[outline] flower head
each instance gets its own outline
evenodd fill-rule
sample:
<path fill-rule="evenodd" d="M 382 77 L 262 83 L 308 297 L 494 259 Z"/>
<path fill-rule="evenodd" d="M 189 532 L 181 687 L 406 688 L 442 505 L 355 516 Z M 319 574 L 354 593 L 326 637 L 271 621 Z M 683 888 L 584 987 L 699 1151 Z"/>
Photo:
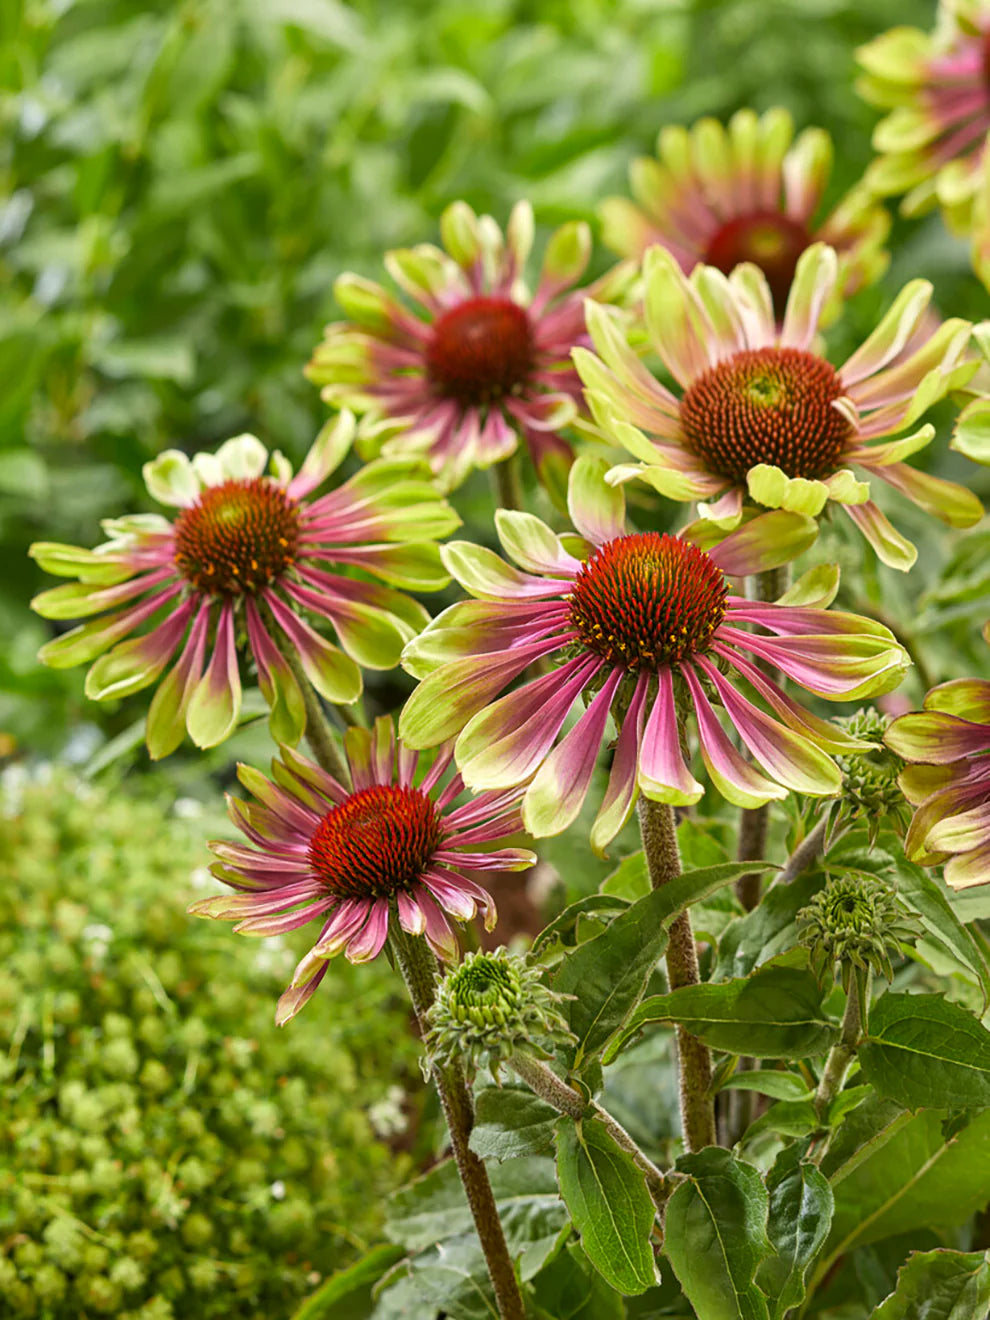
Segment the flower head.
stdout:
<path fill-rule="evenodd" d="M 431 1028 L 428 1039 L 431 1055 L 441 1060 L 464 1057 L 472 1068 L 485 1066 L 496 1075 L 500 1064 L 519 1051 L 535 1052 L 547 1058 L 547 1045 L 574 1038 L 557 1008 L 562 998 L 541 983 L 541 968 L 529 966 L 524 957 L 511 954 L 503 946 L 492 953 L 468 953 L 461 963 L 449 969 L 437 987 L 437 995 L 428 1015 Z"/>
<path fill-rule="evenodd" d="M 818 243 L 801 255 L 781 326 L 777 325 L 767 280 L 753 265 L 738 266 L 728 278 L 712 266 L 697 266 L 688 279 L 668 252 L 653 247 L 644 259 L 646 324 L 651 344 L 680 389 L 673 393 L 647 371 L 606 308 L 588 305 L 588 325 L 599 357 L 579 347 L 574 355 L 600 429 L 640 461 L 615 467 L 608 477 L 612 483 L 641 478 L 669 499 L 714 501 L 702 510 L 710 524 L 726 529 L 738 526 L 747 496 L 758 505 L 818 516 L 830 500 L 844 509 L 885 563 L 907 570 L 918 554 L 872 501 L 869 482 L 858 478 L 853 467 L 885 482 L 951 526 L 970 526 L 982 516 L 981 502 L 965 487 L 919 471 L 903 461 L 929 443 L 935 432 L 930 424 L 903 435 L 933 403 L 971 378 L 978 365 L 965 355 L 971 328 L 968 322 L 951 319 L 931 330 L 922 321 L 933 289 L 921 279 L 907 285 L 871 336 L 841 367 L 836 368 L 814 347 L 821 311 L 835 285 L 839 266 L 833 249 Z"/>
<path fill-rule="evenodd" d="M 891 954 L 897 952 L 901 943 L 918 935 L 918 926 L 903 907 L 893 886 L 874 876 L 850 873 L 830 879 L 809 905 L 797 913 L 800 940 L 810 951 L 812 968 L 821 980 L 830 979 L 835 963 L 840 963 L 844 988 L 849 989 L 852 969 L 870 970 L 892 980 Z"/>
<path fill-rule="evenodd" d="M 523 279 L 533 237 L 533 210 L 523 201 L 514 208 L 504 237 L 491 216 L 478 216 L 462 201 L 449 206 L 440 220 L 446 252 L 428 244 L 387 254 L 385 264 L 390 276 L 417 305 L 415 313 L 379 285 L 353 275 L 342 276 L 336 283 L 336 296 L 349 320 L 329 326 L 306 371 L 328 402 L 365 414 L 361 432 L 369 443 L 384 440 L 384 454 L 424 454 L 445 490 L 458 486 L 473 468 L 486 468 L 514 453 L 521 435 L 543 480 L 556 485 L 571 456 L 570 446 L 561 434 L 582 408 L 581 384 L 570 361 L 571 348 L 586 341 L 583 299 L 618 297 L 633 276 L 629 265 L 584 288 L 574 289 L 590 258 L 591 236 L 585 223 L 568 223 L 550 238 L 535 292 L 529 294 Z"/>
<path fill-rule="evenodd" d="M 575 818 L 587 793 L 611 714 L 619 731 L 606 795 L 592 831 L 592 845 L 601 850 L 627 820 L 639 792 L 659 801 L 683 804 L 698 801 L 704 792 L 683 751 L 687 722 L 694 719 L 702 759 L 715 788 L 735 804 L 752 807 L 795 791 L 826 796 L 839 792 L 841 775 L 826 751 L 850 751 L 867 746 L 799 706 L 760 665 L 767 661 L 807 690 L 831 700 L 847 700 L 896 686 L 907 659 L 887 629 L 864 618 L 824 610 L 834 592 L 817 595 L 810 578 L 794 587 L 787 602 L 755 603 L 735 594 L 728 579 L 764 570 L 791 559 L 814 535 L 814 524 L 803 515 L 777 511 L 752 519 L 709 550 L 681 536 L 627 530 L 622 489 L 604 484 L 605 461 L 582 456 L 571 469 L 568 506 L 579 537 L 561 539 L 531 514 L 500 512 L 496 521 L 501 542 L 518 569 L 489 550 L 456 542 L 441 551 L 451 573 L 475 599 L 451 606 L 405 649 L 403 663 L 422 682 L 404 707 L 400 728 L 412 746 L 427 746 L 460 732 L 455 754 L 467 784 L 501 789 L 531 781 L 522 800 L 525 825 L 536 836 L 558 833 Z M 555 668 L 504 696 L 498 694 L 537 661 Z M 588 704 L 577 723 L 557 742 L 571 708 L 584 693 Z M 719 707 L 754 759 L 744 760 L 721 724 Z"/>
<path fill-rule="evenodd" d="M 379 718 L 372 731 L 351 727 L 345 737 L 345 752 L 352 783 L 350 790 L 287 746 L 273 764 L 271 780 L 250 767 L 239 766 L 239 779 L 258 801 L 229 800 L 231 818 L 248 839 L 246 844 L 218 841 L 210 845 L 219 860 L 212 873 L 237 892 L 199 900 L 189 908 L 195 915 L 237 921 L 236 932 L 258 936 L 281 934 L 320 918 L 321 930 L 279 1002 L 275 1020 L 284 1024 L 307 1002 L 326 973 L 327 960 L 342 952 L 352 962 L 368 961 L 382 952 L 393 910 L 404 931 L 424 936 L 440 958 L 454 959 L 458 946 L 447 916 L 466 922 L 481 911 L 490 930 L 497 916 L 489 892 L 463 873 L 469 870 L 522 870 L 536 861 L 532 852 L 517 848 L 491 849 L 490 845 L 519 831 L 518 793 L 484 793 L 458 807 L 452 805 L 464 788 L 456 772 L 440 785 L 453 755 L 450 747 L 441 748 L 427 772 L 416 782 L 419 756 L 396 740 L 391 718 Z"/>
<path fill-rule="evenodd" d="M 777 314 L 782 315 L 800 255 L 818 239 L 833 245 L 839 255 L 838 290 L 847 295 L 882 276 L 888 258 L 882 247 L 891 223 L 887 214 L 863 187 L 850 192 L 828 216 L 818 216 L 832 164 L 833 146 L 826 131 L 811 127 L 794 140 L 794 123 L 786 110 L 776 108 L 759 117 L 751 110 L 740 110 L 726 126 L 706 117 L 689 129 L 672 124 L 660 130 L 656 158 L 637 158 L 629 175 L 635 201 L 609 197 L 601 206 L 604 243 L 623 256 L 639 259 L 655 243 L 665 248 L 688 274 L 700 261 L 728 274 L 741 262 L 758 265 L 767 280 Z"/>
<path fill-rule="evenodd" d="M 50 543 L 34 544 L 30 554 L 49 572 L 79 580 L 36 596 L 32 606 L 45 617 L 59 620 L 101 615 L 43 646 L 41 660 L 61 669 L 96 660 L 87 674 L 86 695 L 97 700 L 128 695 L 156 683 L 174 659 L 151 704 L 146 735 L 152 757 L 173 752 L 187 730 L 197 746 L 213 746 L 226 738 L 239 720 L 242 689 L 238 651 L 243 643 L 256 667 L 258 683 L 271 709 L 271 729 L 277 741 L 294 745 L 306 726 L 303 695 L 284 653 L 293 652 L 312 685 L 331 702 L 351 703 L 362 693 L 361 667 L 391 668 L 405 645 L 429 619 L 424 609 L 395 586 L 430 591 L 447 582 L 434 541 L 458 525 L 457 516 L 436 493 L 423 466 L 412 459 L 394 459 L 372 464 L 334 491 L 312 501 L 305 500 L 341 463 L 353 438 L 354 418 L 346 412 L 321 432 L 296 476 L 280 453 L 269 455 L 259 440 L 247 434 L 228 441 L 214 454 L 166 451 L 143 469 L 148 489 L 155 500 L 178 510 L 173 520 L 146 514 L 104 522 L 109 541 L 93 550 Z M 306 616 L 331 622 L 341 643 L 338 649 L 316 631 Z M 352 568 L 390 585 L 350 576 Z M 149 622 L 152 630 L 131 637 Z"/>
<path fill-rule="evenodd" d="M 956 890 L 990 882 L 990 682 L 966 677 L 939 685 L 927 694 L 923 711 L 904 715 L 894 721 L 884 735 L 887 746 L 909 763 L 898 779 L 905 796 L 916 809 L 904 845 L 909 858 L 926 866 L 945 862 L 944 878 Z"/>
<path fill-rule="evenodd" d="M 891 719 L 870 706 L 849 717 L 837 721 L 850 735 L 871 745 L 868 749 L 836 757 L 842 774 L 842 795 L 830 807 L 826 846 L 837 830 L 859 821 L 866 823 L 870 845 L 874 843 L 882 826 L 899 828 L 902 834 L 908 823 L 909 809 L 897 779 L 905 763 L 882 743 L 883 737 Z"/>
<path fill-rule="evenodd" d="M 916 215 L 938 202 L 950 226 L 962 234 L 970 229 L 972 199 L 978 186 L 990 121 L 990 4 L 985 0 L 941 0 L 935 30 L 929 34 L 912 27 L 896 27 L 857 50 L 857 57 L 865 72 L 857 87 L 867 101 L 892 112 L 875 129 L 873 144 L 879 155 L 866 172 L 865 183 L 877 195 L 906 194 L 900 207 L 905 214 Z"/>

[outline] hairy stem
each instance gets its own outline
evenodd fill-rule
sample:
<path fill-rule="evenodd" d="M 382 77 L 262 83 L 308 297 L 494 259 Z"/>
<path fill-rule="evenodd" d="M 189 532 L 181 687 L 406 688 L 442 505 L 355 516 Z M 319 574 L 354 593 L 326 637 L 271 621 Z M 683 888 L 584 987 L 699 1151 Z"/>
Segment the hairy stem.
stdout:
<path fill-rule="evenodd" d="M 765 854 L 769 819 L 769 804 L 742 810 L 737 855 L 738 861 L 762 860 Z M 765 571 L 757 576 L 755 596 L 757 600 L 767 602 L 776 600 L 787 588 L 789 580 L 789 567 L 783 566 Z M 752 873 L 741 876 L 736 883 L 736 893 L 744 910 L 750 911 L 756 907 L 761 895 L 762 877 L 760 873 Z M 773 682 L 780 677 L 772 667 L 762 664 Z"/>
<path fill-rule="evenodd" d="M 498 508 L 510 510 L 522 510 L 525 503 L 521 477 L 519 449 L 495 465 L 491 470 L 495 498 Z"/>
<path fill-rule="evenodd" d="M 810 868 L 822 852 L 827 825 L 827 821 L 824 817 L 807 834 L 790 855 L 784 867 L 775 877 L 773 881 L 774 886 L 789 884 Z"/>
<path fill-rule="evenodd" d="M 518 1282 L 503 1231 L 486 1167 L 483 1162 L 468 1146 L 474 1119 L 472 1099 L 459 1063 L 433 1064 L 432 1076 L 440 1098 L 450 1135 L 452 1150 L 485 1257 L 502 1320 L 524 1320 L 525 1312 Z M 409 992 L 421 1032 L 425 1035 L 427 1028 L 426 1013 L 434 999 L 438 965 L 424 938 L 407 935 L 393 917 L 390 935 L 390 945 Z"/>
<path fill-rule="evenodd" d="M 840 1032 L 840 1038 L 830 1050 L 815 1097 L 815 1110 L 820 1122 L 826 1117 L 830 1104 L 841 1089 L 863 1033 L 865 1012 L 869 991 L 869 972 L 853 967 L 850 972 L 847 1001 Z"/>
<path fill-rule="evenodd" d="M 587 1103 L 581 1093 L 560 1078 L 542 1061 L 530 1055 L 518 1053 L 509 1057 L 508 1064 L 537 1096 L 556 1109 L 576 1121 L 589 1116 L 600 1121 L 618 1145 L 628 1153 L 643 1174 L 657 1208 L 662 1209 L 670 1194 L 670 1189 L 662 1172 L 645 1154 L 617 1120 L 595 1101 Z"/>
<path fill-rule="evenodd" d="M 677 1029 L 680 1105 L 683 1138 L 687 1149 L 692 1152 L 716 1142 L 713 1099 L 710 1094 L 712 1067 L 710 1051 L 704 1043 L 678 1025 Z M 656 889 L 678 877 L 682 873 L 672 806 L 640 796 L 638 813 L 646 860 L 652 885 Z M 671 990 L 700 982 L 698 958 L 689 914 L 685 911 L 679 915 L 670 927 L 666 963 Z"/>

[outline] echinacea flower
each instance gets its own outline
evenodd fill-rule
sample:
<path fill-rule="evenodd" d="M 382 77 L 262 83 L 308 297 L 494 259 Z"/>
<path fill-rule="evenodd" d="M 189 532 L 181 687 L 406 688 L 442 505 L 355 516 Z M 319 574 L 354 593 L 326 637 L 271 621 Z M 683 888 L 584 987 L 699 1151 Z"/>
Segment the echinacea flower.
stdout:
<path fill-rule="evenodd" d="M 877 195 L 906 194 L 900 206 L 903 214 L 916 215 L 938 202 L 949 225 L 960 234 L 970 230 L 972 200 L 977 189 L 990 123 L 990 4 L 985 0 L 941 0 L 934 32 L 928 34 L 914 27 L 894 27 L 855 52 L 865 73 L 856 86 L 867 102 L 892 111 L 874 131 L 873 144 L 879 156 L 867 169 L 865 183 Z"/>
<path fill-rule="evenodd" d="M 759 505 L 818 516 L 830 500 L 842 507 L 885 563 L 906 571 L 918 554 L 872 500 L 869 482 L 859 479 L 853 468 L 880 479 L 950 526 L 969 527 L 983 515 L 981 502 L 965 487 L 914 469 L 904 460 L 930 443 L 935 429 L 928 423 L 904 435 L 933 403 L 968 380 L 978 366 L 966 353 L 972 326 L 954 318 L 928 332 L 917 333 L 933 289 L 924 279 L 907 284 L 867 341 L 838 369 L 814 347 L 821 310 L 834 288 L 839 265 L 833 249 L 817 243 L 800 257 L 781 326 L 777 325 L 767 281 L 753 265 L 738 266 L 729 277 L 711 266 L 697 266 L 689 278 L 663 248 L 651 248 L 644 261 L 645 313 L 649 341 L 679 388 L 676 394 L 649 373 L 606 308 L 588 305 L 588 324 L 599 358 L 579 347 L 574 356 L 600 429 L 641 461 L 612 469 L 610 482 L 642 478 L 669 499 L 714 501 L 700 512 L 724 530 L 738 525 L 747 495 Z"/>
<path fill-rule="evenodd" d="M 239 766 L 239 779 L 258 801 L 229 798 L 230 816 L 249 842 L 212 842 L 211 849 L 220 860 L 211 868 L 215 876 L 238 892 L 198 900 L 188 909 L 196 915 L 237 922 L 235 932 L 255 936 L 283 934 L 318 919 L 323 924 L 311 949 L 303 956 L 277 1006 L 276 1021 L 283 1025 L 303 1007 L 323 979 L 329 960 L 341 952 L 355 964 L 375 958 L 385 946 L 392 912 L 404 931 L 425 938 L 440 958 L 450 961 L 457 956 L 457 941 L 447 916 L 463 922 L 482 912 L 488 930 L 496 923 L 495 905 L 487 890 L 465 875 L 464 871 L 517 871 L 534 864 L 536 855 L 522 848 L 490 848 L 521 829 L 518 793 L 483 793 L 457 807 L 453 805 L 465 786 L 456 771 L 441 785 L 452 758 L 451 746 L 440 748 L 428 770 L 417 780 L 419 756 L 396 740 L 391 718 L 382 716 L 371 730 L 349 728 L 344 738 L 345 754 L 352 785 L 349 789 L 293 749 L 282 747 L 270 780 L 254 768 Z"/>
<path fill-rule="evenodd" d="M 726 126 L 708 117 L 688 129 L 673 124 L 660 130 L 656 158 L 638 158 L 631 167 L 630 180 L 635 202 L 614 196 L 602 204 L 603 242 L 622 256 L 640 259 L 651 245 L 661 244 L 688 274 L 700 261 L 728 274 L 741 262 L 757 264 L 766 278 L 777 314 L 783 313 L 799 256 L 815 241 L 824 240 L 838 251 L 840 268 L 838 290 L 847 295 L 880 278 L 889 260 L 882 247 L 891 225 L 887 213 L 863 187 L 853 190 L 826 217 L 818 214 L 831 169 L 833 152 L 830 136 L 822 129 L 808 128 L 794 140 L 794 124 L 786 109 L 776 108 L 759 117 L 748 108 L 735 114 Z"/>
<path fill-rule="evenodd" d="M 523 823 L 536 836 L 558 833 L 575 818 L 587 793 L 611 714 L 619 731 L 607 790 L 591 834 L 597 851 L 612 839 L 627 819 L 638 794 L 677 805 L 697 802 L 705 791 L 688 766 L 681 730 L 690 715 L 695 722 L 701 755 L 714 787 L 733 803 L 749 807 L 786 797 L 788 790 L 815 795 L 836 794 L 841 773 L 825 751 L 845 751 L 865 746 L 797 704 L 762 667 L 764 661 L 813 693 L 831 700 L 849 700 L 897 685 L 907 658 L 888 630 L 863 617 L 824 610 L 808 578 L 785 602 L 757 603 L 734 593 L 726 579 L 766 570 L 787 561 L 814 537 L 814 523 L 803 515 L 777 511 L 761 515 L 726 537 L 709 552 L 678 535 L 626 531 L 623 493 L 604 484 L 605 461 L 582 456 L 570 470 L 569 514 L 583 541 L 564 541 L 531 514 L 501 511 L 496 520 L 501 543 L 518 568 L 479 546 L 455 541 L 441 550 L 450 573 L 475 599 L 448 607 L 404 652 L 403 663 L 421 681 L 399 719 L 402 737 L 413 746 L 428 746 L 461 731 L 454 750 L 464 781 L 474 788 L 505 788 L 532 780 L 523 799 Z M 554 668 L 500 698 L 498 694 L 537 661 Z M 556 743 L 571 708 L 584 693 L 589 703 L 577 723 Z M 746 761 L 721 725 L 718 707 L 754 759 Z M 750 689 L 772 714 L 745 694 Z"/>
<path fill-rule="evenodd" d="M 905 796 L 916 809 L 905 842 L 907 857 L 925 866 L 945 862 L 944 879 L 954 890 L 990 882 L 990 682 L 970 677 L 947 682 L 929 691 L 922 710 L 896 718 L 885 733 L 885 743 L 908 763 L 898 779 Z"/>
<path fill-rule="evenodd" d="M 572 221 L 550 238 L 535 291 L 529 294 L 523 276 L 533 237 L 533 217 L 530 205 L 521 201 L 513 209 L 504 237 L 491 216 L 478 216 L 462 201 L 449 206 L 439 222 L 446 251 L 429 244 L 387 254 L 384 265 L 398 286 L 418 304 L 414 312 L 380 285 L 355 275 L 341 276 L 334 291 L 349 321 L 329 325 L 306 371 L 327 402 L 365 414 L 361 434 L 381 444 L 384 455 L 423 454 L 446 491 L 458 486 L 473 468 L 487 468 L 513 454 L 522 435 L 542 480 L 554 484 L 571 460 L 571 447 L 561 433 L 577 417 L 583 403 L 580 382 L 568 356 L 575 345 L 585 342 L 584 299 L 616 297 L 633 277 L 631 266 L 620 267 L 584 289 L 573 289 L 586 268 L 592 247 L 587 225 Z"/>
<path fill-rule="evenodd" d="M 32 605 L 44 617 L 59 620 L 101 615 L 44 645 L 39 657 L 51 667 L 66 668 L 95 661 L 86 678 L 86 695 L 96 700 L 126 696 L 154 684 L 177 656 L 151 702 L 146 739 L 152 757 L 165 756 L 178 746 L 186 729 L 199 747 L 221 743 L 237 725 L 243 696 L 238 651 L 244 642 L 253 659 L 276 741 L 295 744 L 306 726 L 303 695 L 283 652 L 294 653 L 311 684 L 331 703 L 353 703 L 363 691 L 360 666 L 385 669 L 396 665 L 402 647 L 429 619 L 423 607 L 393 586 L 432 591 L 447 583 L 434 540 L 459 526 L 459 519 L 437 493 L 423 464 L 409 459 L 384 460 L 367 466 L 337 489 L 312 501 L 305 500 L 337 467 L 351 446 L 354 416 L 344 413 L 321 431 L 297 475 L 278 451 L 270 457 L 258 438 L 246 434 L 228 441 L 214 454 L 166 451 L 143 468 L 148 491 L 158 502 L 179 510 L 173 521 L 153 514 L 104 521 L 108 542 L 92 550 L 53 543 L 36 543 L 29 552 L 47 572 L 79 580 L 40 594 Z M 340 642 L 340 649 L 318 633 L 306 616 L 330 621 Z M 391 586 L 344 575 L 354 568 Z M 136 638 L 130 636 L 150 622 L 155 626 Z"/>

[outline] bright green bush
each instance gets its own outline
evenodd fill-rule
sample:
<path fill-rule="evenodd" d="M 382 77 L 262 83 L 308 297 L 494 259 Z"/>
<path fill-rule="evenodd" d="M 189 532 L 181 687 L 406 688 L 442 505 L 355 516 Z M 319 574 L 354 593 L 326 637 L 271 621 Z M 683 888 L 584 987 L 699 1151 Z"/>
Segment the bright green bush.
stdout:
<path fill-rule="evenodd" d="M 322 1276 L 343 1265 L 379 1229 L 383 1197 L 410 1169 L 378 1135 L 402 1124 L 396 1101 L 414 1053 L 404 1009 L 389 969 L 334 966 L 313 1009 L 284 1032 L 273 1027 L 273 1004 L 295 959 L 292 950 L 242 941 L 184 914 L 203 860 L 203 821 L 166 817 L 155 804 L 91 786 L 61 772 L 33 782 L 8 773 L 0 791 L 0 1071 L 5 1098 L 0 1133 L 0 1314 L 62 1320 L 109 1315 L 151 1320 L 285 1316 Z M 347 1003 L 346 1018 L 334 1016 L 334 998 Z"/>

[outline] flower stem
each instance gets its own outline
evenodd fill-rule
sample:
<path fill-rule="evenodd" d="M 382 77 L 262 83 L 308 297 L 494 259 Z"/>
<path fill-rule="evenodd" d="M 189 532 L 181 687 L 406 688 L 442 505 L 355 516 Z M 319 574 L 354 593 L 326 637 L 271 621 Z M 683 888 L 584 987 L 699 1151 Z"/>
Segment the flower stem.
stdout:
<path fill-rule="evenodd" d="M 704 1043 L 678 1025 L 677 1034 L 680 1104 L 683 1138 L 687 1149 L 691 1152 L 716 1143 L 714 1107 L 710 1091 L 712 1076 L 711 1053 Z M 658 888 L 680 876 L 681 865 L 672 806 L 640 796 L 638 807 L 639 820 L 649 874 L 653 887 Z M 698 958 L 689 914 L 685 911 L 678 916 L 670 927 L 666 961 L 671 990 L 700 982 Z"/>
<path fill-rule="evenodd" d="M 789 884 L 809 869 L 822 852 L 827 825 L 827 818 L 822 818 L 809 832 L 790 855 L 784 867 L 774 878 L 773 886 Z"/>
<path fill-rule="evenodd" d="M 868 1000 L 870 975 L 868 970 L 852 967 L 850 973 L 846 1006 L 840 1031 L 840 1038 L 831 1049 L 815 1097 L 815 1110 L 820 1122 L 824 1120 L 831 1102 L 841 1089 L 864 1030 L 865 1011 Z"/>
<path fill-rule="evenodd" d="M 600 1121 L 618 1145 L 629 1154 L 644 1176 L 648 1187 L 658 1209 L 662 1209 L 671 1191 L 663 1173 L 649 1158 L 617 1120 L 595 1101 L 586 1102 L 581 1093 L 560 1078 L 544 1062 L 528 1054 L 518 1053 L 509 1057 L 508 1064 L 536 1095 L 561 1113 L 577 1121 L 585 1117 L 591 1117 Z"/>
<path fill-rule="evenodd" d="M 524 1320 L 525 1312 L 518 1282 L 503 1231 L 486 1167 L 483 1162 L 468 1146 L 473 1123 L 473 1104 L 460 1064 L 456 1062 L 433 1063 L 432 1072 L 449 1130 L 453 1154 L 485 1257 L 502 1320 Z M 426 1013 L 433 1001 L 438 968 L 434 956 L 423 938 L 408 935 L 393 917 L 390 935 L 390 945 L 409 992 L 421 1032 L 425 1036 L 427 1030 Z"/>
<path fill-rule="evenodd" d="M 498 508 L 510 510 L 522 510 L 524 506 L 524 496 L 521 477 L 519 453 L 518 449 L 494 466 L 491 470 L 495 497 Z"/>

